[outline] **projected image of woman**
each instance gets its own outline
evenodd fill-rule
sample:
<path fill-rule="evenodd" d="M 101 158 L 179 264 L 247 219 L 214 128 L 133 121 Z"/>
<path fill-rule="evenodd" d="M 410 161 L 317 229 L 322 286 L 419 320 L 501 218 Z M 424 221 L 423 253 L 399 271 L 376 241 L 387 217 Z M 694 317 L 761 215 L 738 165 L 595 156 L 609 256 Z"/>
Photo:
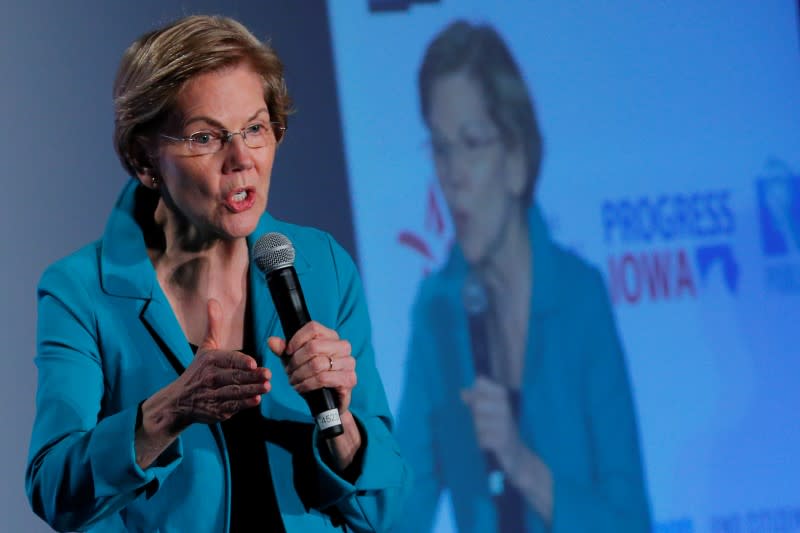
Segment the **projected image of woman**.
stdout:
<path fill-rule="evenodd" d="M 541 158 L 541 139 L 528 89 L 509 50 L 493 28 L 455 21 L 435 37 L 424 55 L 418 78 L 421 112 L 429 131 L 434 167 L 452 217 L 457 241 L 442 269 L 424 280 L 416 298 L 403 394 L 398 415 L 398 438 L 415 471 L 416 483 L 403 520 L 406 531 L 429 531 L 442 490 L 449 490 L 459 531 L 649 532 L 649 513 L 640 457 L 636 421 L 624 357 L 600 272 L 552 242 L 534 194 Z"/>

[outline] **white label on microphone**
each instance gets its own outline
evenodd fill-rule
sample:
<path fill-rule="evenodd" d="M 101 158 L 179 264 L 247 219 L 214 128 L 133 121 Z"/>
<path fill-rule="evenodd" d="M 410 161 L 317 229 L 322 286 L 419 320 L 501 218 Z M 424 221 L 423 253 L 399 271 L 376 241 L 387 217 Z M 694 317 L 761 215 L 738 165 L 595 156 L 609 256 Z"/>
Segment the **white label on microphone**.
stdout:
<path fill-rule="evenodd" d="M 328 428 L 333 426 L 340 425 L 341 423 L 338 409 L 334 408 L 323 412 L 317 415 L 316 419 L 319 430 L 324 430 Z"/>

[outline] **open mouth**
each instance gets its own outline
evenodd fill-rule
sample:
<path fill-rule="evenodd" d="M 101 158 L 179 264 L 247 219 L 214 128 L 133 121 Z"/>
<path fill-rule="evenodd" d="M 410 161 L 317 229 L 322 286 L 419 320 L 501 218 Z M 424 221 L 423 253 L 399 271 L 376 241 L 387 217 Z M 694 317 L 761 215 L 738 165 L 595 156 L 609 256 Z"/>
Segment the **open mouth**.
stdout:
<path fill-rule="evenodd" d="M 231 191 L 227 196 L 224 203 L 229 210 L 235 213 L 244 211 L 252 207 L 255 201 L 255 190 L 252 188 L 239 188 Z"/>
<path fill-rule="evenodd" d="M 462 229 L 468 224 L 469 220 L 469 216 L 467 212 L 463 211 L 454 211 L 452 214 L 452 218 L 455 225 L 457 229 Z"/>

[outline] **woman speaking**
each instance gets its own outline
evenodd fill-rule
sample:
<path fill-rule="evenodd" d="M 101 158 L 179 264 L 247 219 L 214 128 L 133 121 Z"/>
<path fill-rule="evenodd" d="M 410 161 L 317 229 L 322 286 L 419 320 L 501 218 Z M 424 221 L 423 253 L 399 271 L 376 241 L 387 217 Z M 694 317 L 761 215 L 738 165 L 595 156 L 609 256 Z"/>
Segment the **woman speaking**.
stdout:
<path fill-rule="evenodd" d="M 441 491 L 449 490 L 457 526 L 463 532 L 645 533 L 651 529 L 633 403 L 623 354 L 601 275 L 581 259 L 558 246 L 551 238 L 534 196 L 542 152 L 541 137 L 528 89 L 505 43 L 493 28 L 457 20 L 441 31 L 427 48 L 419 72 L 420 109 L 431 136 L 430 144 L 436 174 L 454 223 L 456 243 L 443 267 L 423 281 L 415 302 L 405 384 L 398 414 L 398 437 L 416 475 L 404 530 L 415 533 L 429 530 Z"/>
<path fill-rule="evenodd" d="M 111 214 L 102 238 L 52 265 L 43 275 L 38 290 L 37 405 L 25 485 L 33 510 L 56 530 L 176 532 L 274 531 L 385 530 L 396 520 L 410 476 L 391 433 L 391 418 L 375 364 L 365 299 L 353 260 L 325 233 L 275 220 L 266 212 L 272 165 L 287 124 L 290 105 L 279 58 L 236 20 L 194 15 L 142 36 L 124 53 L 114 87 L 115 146 L 123 166 L 131 176 Z M 296 250 L 295 267 L 314 320 L 285 340 L 262 273 L 254 268 L 250 251 L 257 238 L 273 231 L 287 236 Z M 332 390 L 343 432 L 334 438 L 322 438 L 303 396 L 323 388 Z"/>

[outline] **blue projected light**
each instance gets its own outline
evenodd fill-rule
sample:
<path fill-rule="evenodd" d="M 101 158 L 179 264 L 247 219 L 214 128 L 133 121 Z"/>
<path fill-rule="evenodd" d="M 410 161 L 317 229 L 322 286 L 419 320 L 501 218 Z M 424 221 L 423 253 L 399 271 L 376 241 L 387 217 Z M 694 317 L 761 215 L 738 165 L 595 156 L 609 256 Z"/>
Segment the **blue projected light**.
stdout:
<path fill-rule="evenodd" d="M 768 256 L 785 256 L 791 253 L 800 251 L 800 176 L 789 175 L 782 177 L 764 178 L 757 182 L 758 194 L 759 217 L 761 225 L 761 234 L 763 251 Z"/>
<path fill-rule="evenodd" d="M 704 246 L 696 248 L 696 258 L 701 279 L 707 280 L 708 274 L 712 267 L 716 264 L 720 264 L 722 268 L 726 285 L 731 292 L 735 292 L 737 286 L 739 274 L 739 269 L 730 246 L 726 245 L 714 245 L 712 246 Z"/>
<path fill-rule="evenodd" d="M 478 103 L 448 92 L 449 112 L 427 120 L 421 116 L 420 70 L 434 38 L 457 19 L 490 26 L 501 36 L 517 65 L 541 135 L 541 160 L 533 198 L 542 218 L 529 219 L 573 258 L 576 272 L 588 267 L 604 281 L 634 405 L 652 532 L 734 533 L 800 531 L 800 437 L 795 410 L 800 401 L 800 174 L 800 61 L 797 2 L 625 2 L 613 6 L 600 2 L 397 2 L 398 11 L 376 12 L 377 1 L 355 7 L 331 1 L 329 7 L 357 247 L 372 319 L 377 361 L 394 414 L 411 399 L 428 398 L 415 405 L 431 432 L 419 437 L 434 451 L 415 463 L 423 479 L 434 480 L 433 499 L 413 512 L 436 532 L 492 530 L 500 504 L 467 493 L 447 480 L 485 471 L 484 465 L 453 466 L 460 453 L 479 461 L 477 420 L 456 396 L 444 398 L 445 390 L 471 388 L 474 366 L 446 356 L 469 349 L 455 295 L 463 268 L 478 269 L 461 255 L 474 228 L 502 227 L 487 213 L 501 205 L 496 191 L 514 190 L 515 145 L 495 141 L 512 135 L 520 112 L 504 114 L 501 95 L 520 89 L 512 83 L 479 88 Z M 601 301 L 589 295 L 585 279 L 575 275 L 553 302 L 536 300 L 536 274 L 530 310 L 542 305 L 555 317 L 569 315 L 569 289 L 580 286 L 590 316 L 557 334 L 547 329 L 526 330 L 525 349 L 542 348 L 540 359 L 526 359 L 516 375 L 526 415 L 515 418 L 524 446 L 549 467 L 559 487 L 570 486 L 573 500 L 556 489 L 554 507 L 561 517 L 595 512 L 592 531 L 626 532 L 637 521 L 595 495 L 609 495 L 597 457 L 607 452 L 604 427 L 595 416 L 570 417 L 567 399 L 556 409 L 543 409 L 551 395 L 566 391 L 591 410 L 625 386 L 570 388 L 570 383 L 589 382 L 615 365 L 602 349 L 583 351 L 582 359 L 568 359 L 603 317 Z M 580 454 L 580 436 L 557 443 L 572 462 L 546 450 L 555 433 L 584 425 L 601 436 L 589 446 L 596 454 Z M 439 354 L 420 377 L 408 363 L 414 347 L 435 345 Z M 498 185 L 482 189 L 478 209 L 458 202 L 463 188 L 477 187 L 480 169 Z M 520 531 L 544 531 L 548 513 L 529 504 Z M 456 139 L 460 143 L 461 167 L 435 150 Z M 438 432 L 457 432 L 467 443 L 454 450 Z M 580 466 L 596 466 L 596 480 L 580 480 Z M 514 324 L 510 312 L 496 315 L 503 325 Z M 567 361 L 569 370 L 553 370 L 552 361 Z M 453 116 L 459 116 L 467 126 L 451 129 Z M 616 467 L 629 470 L 636 461 L 619 461 Z M 505 472 L 508 487 L 516 472 Z M 519 291 L 509 284 L 507 299 Z"/>

